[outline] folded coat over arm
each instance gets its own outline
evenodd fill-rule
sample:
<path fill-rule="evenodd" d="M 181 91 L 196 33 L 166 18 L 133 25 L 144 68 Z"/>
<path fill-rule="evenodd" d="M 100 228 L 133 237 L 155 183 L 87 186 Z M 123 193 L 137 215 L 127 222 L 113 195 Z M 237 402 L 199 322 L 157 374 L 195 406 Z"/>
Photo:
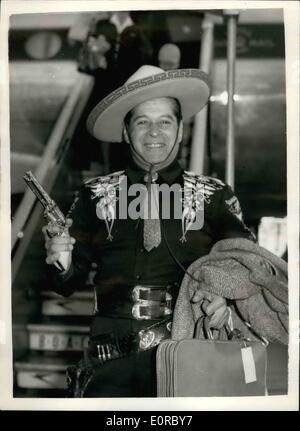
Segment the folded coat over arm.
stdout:
<path fill-rule="evenodd" d="M 243 331 L 244 335 L 253 339 L 257 339 L 256 335 L 264 337 L 271 342 L 279 342 L 283 344 L 288 344 L 288 304 L 287 263 L 283 260 L 257 244 L 245 239 L 238 238 L 222 240 L 216 243 L 209 254 L 197 260 L 190 265 L 182 282 L 175 308 L 172 327 L 172 339 L 177 340 L 193 337 L 196 322 L 202 314 L 199 304 L 192 304 L 191 299 L 198 288 L 226 298 L 231 305 L 233 326 Z M 249 330 L 249 323 L 252 329 Z"/>

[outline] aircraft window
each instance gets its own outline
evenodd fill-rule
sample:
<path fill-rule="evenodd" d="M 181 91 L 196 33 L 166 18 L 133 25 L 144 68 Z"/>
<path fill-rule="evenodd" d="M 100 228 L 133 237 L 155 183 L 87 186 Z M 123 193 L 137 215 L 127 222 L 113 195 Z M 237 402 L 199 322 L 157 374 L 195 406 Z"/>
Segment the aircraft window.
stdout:
<path fill-rule="evenodd" d="M 44 31 L 42 32 L 38 32 L 30 36 L 25 43 L 25 49 L 27 53 L 31 58 L 39 60 L 49 59 L 55 56 L 60 50 L 62 46 L 62 42 L 61 38 L 57 33 L 48 31 Z"/>

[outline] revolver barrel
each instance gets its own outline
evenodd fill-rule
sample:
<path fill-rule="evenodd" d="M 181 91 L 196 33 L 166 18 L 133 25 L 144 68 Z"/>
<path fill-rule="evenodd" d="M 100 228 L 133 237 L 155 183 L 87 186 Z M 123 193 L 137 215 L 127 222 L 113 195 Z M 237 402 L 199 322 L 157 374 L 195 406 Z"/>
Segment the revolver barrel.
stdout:
<path fill-rule="evenodd" d="M 50 197 L 40 184 L 30 170 L 23 177 L 29 188 L 31 189 L 45 209 L 49 206 L 48 205 L 52 203 L 52 199 Z"/>
<path fill-rule="evenodd" d="M 61 211 L 57 205 L 54 200 L 52 200 L 48 194 L 32 173 L 31 171 L 27 171 L 23 177 L 26 183 L 35 195 L 44 208 L 44 215 L 47 220 L 51 223 L 55 223 L 64 228 L 66 222 L 64 215 Z"/>

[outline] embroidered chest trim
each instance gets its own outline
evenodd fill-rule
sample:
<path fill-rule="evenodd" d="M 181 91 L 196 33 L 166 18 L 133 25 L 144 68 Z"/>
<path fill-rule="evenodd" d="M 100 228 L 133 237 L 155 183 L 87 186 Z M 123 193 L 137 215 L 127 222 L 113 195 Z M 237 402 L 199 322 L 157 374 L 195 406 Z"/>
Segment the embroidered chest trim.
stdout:
<path fill-rule="evenodd" d="M 113 237 L 111 233 L 116 216 L 117 191 L 120 190 L 120 184 L 123 180 L 125 178 L 124 171 L 119 171 L 105 176 L 102 176 L 89 180 L 85 183 L 86 187 L 90 188 L 92 196 L 92 199 L 98 199 L 98 202 L 96 204 L 96 212 L 98 217 L 104 220 L 107 230 L 108 234 L 107 239 L 112 242 Z"/>
<path fill-rule="evenodd" d="M 184 171 L 183 178 L 184 181 L 183 186 L 183 197 L 182 202 L 183 202 L 182 225 L 182 236 L 180 240 L 182 242 L 186 242 L 186 234 L 194 222 L 196 218 L 197 211 L 203 209 L 204 203 L 211 204 L 211 196 L 217 191 L 223 188 L 225 185 L 221 180 L 200 175 L 188 171 Z"/>
<path fill-rule="evenodd" d="M 222 189 L 225 184 L 221 181 L 217 179 L 195 174 L 192 172 L 185 171 L 183 175 L 182 206 L 183 204 L 181 221 L 182 223 L 182 236 L 180 239 L 181 242 L 186 242 L 186 234 L 195 221 L 197 212 L 204 208 L 204 203 L 211 204 L 211 198 L 215 192 Z M 105 222 L 108 234 L 107 239 L 111 242 L 113 238 L 112 231 L 116 215 L 116 203 L 118 199 L 117 192 L 121 189 L 120 185 L 126 176 L 124 171 L 119 171 L 108 175 L 97 177 L 90 180 L 86 181 L 85 186 L 91 190 L 92 200 L 97 198 L 96 209 L 97 216 Z"/>

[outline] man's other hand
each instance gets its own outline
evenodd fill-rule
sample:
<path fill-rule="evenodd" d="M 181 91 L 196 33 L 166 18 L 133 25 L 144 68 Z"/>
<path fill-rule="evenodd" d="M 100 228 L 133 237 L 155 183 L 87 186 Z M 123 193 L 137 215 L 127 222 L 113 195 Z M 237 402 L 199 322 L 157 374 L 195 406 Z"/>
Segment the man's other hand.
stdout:
<path fill-rule="evenodd" d="M 62 234 L 60 234 L 61 230 L 59 226 L 51 224 L 43 227 L 42 229 L 45 239 L 45 246 L 47 253 L 46 264 L 53 265 L 57 266 L 58 261 L 63 267 L 65 272 L 69 269 L 71 264 L 72 258 L 72 253 L 73 247 L 75 243 L 75 239 L 69 235 L 69 229 L 73 222 L 72 219 L 67 219 L 65 228 Z"/>
<path fill-rule="evenodd" d="M 229 316 L 229 312 L 227 306 L 226 299 L 222 297 L 212 293 L 199 289 L 195 293 L 192 299 L 192 303 L 200 303 L 201 308 L 205 315 L 210 316 L 210 321 L 209 326 L 214 329 L 221 329 L 227 321 Z"/>

